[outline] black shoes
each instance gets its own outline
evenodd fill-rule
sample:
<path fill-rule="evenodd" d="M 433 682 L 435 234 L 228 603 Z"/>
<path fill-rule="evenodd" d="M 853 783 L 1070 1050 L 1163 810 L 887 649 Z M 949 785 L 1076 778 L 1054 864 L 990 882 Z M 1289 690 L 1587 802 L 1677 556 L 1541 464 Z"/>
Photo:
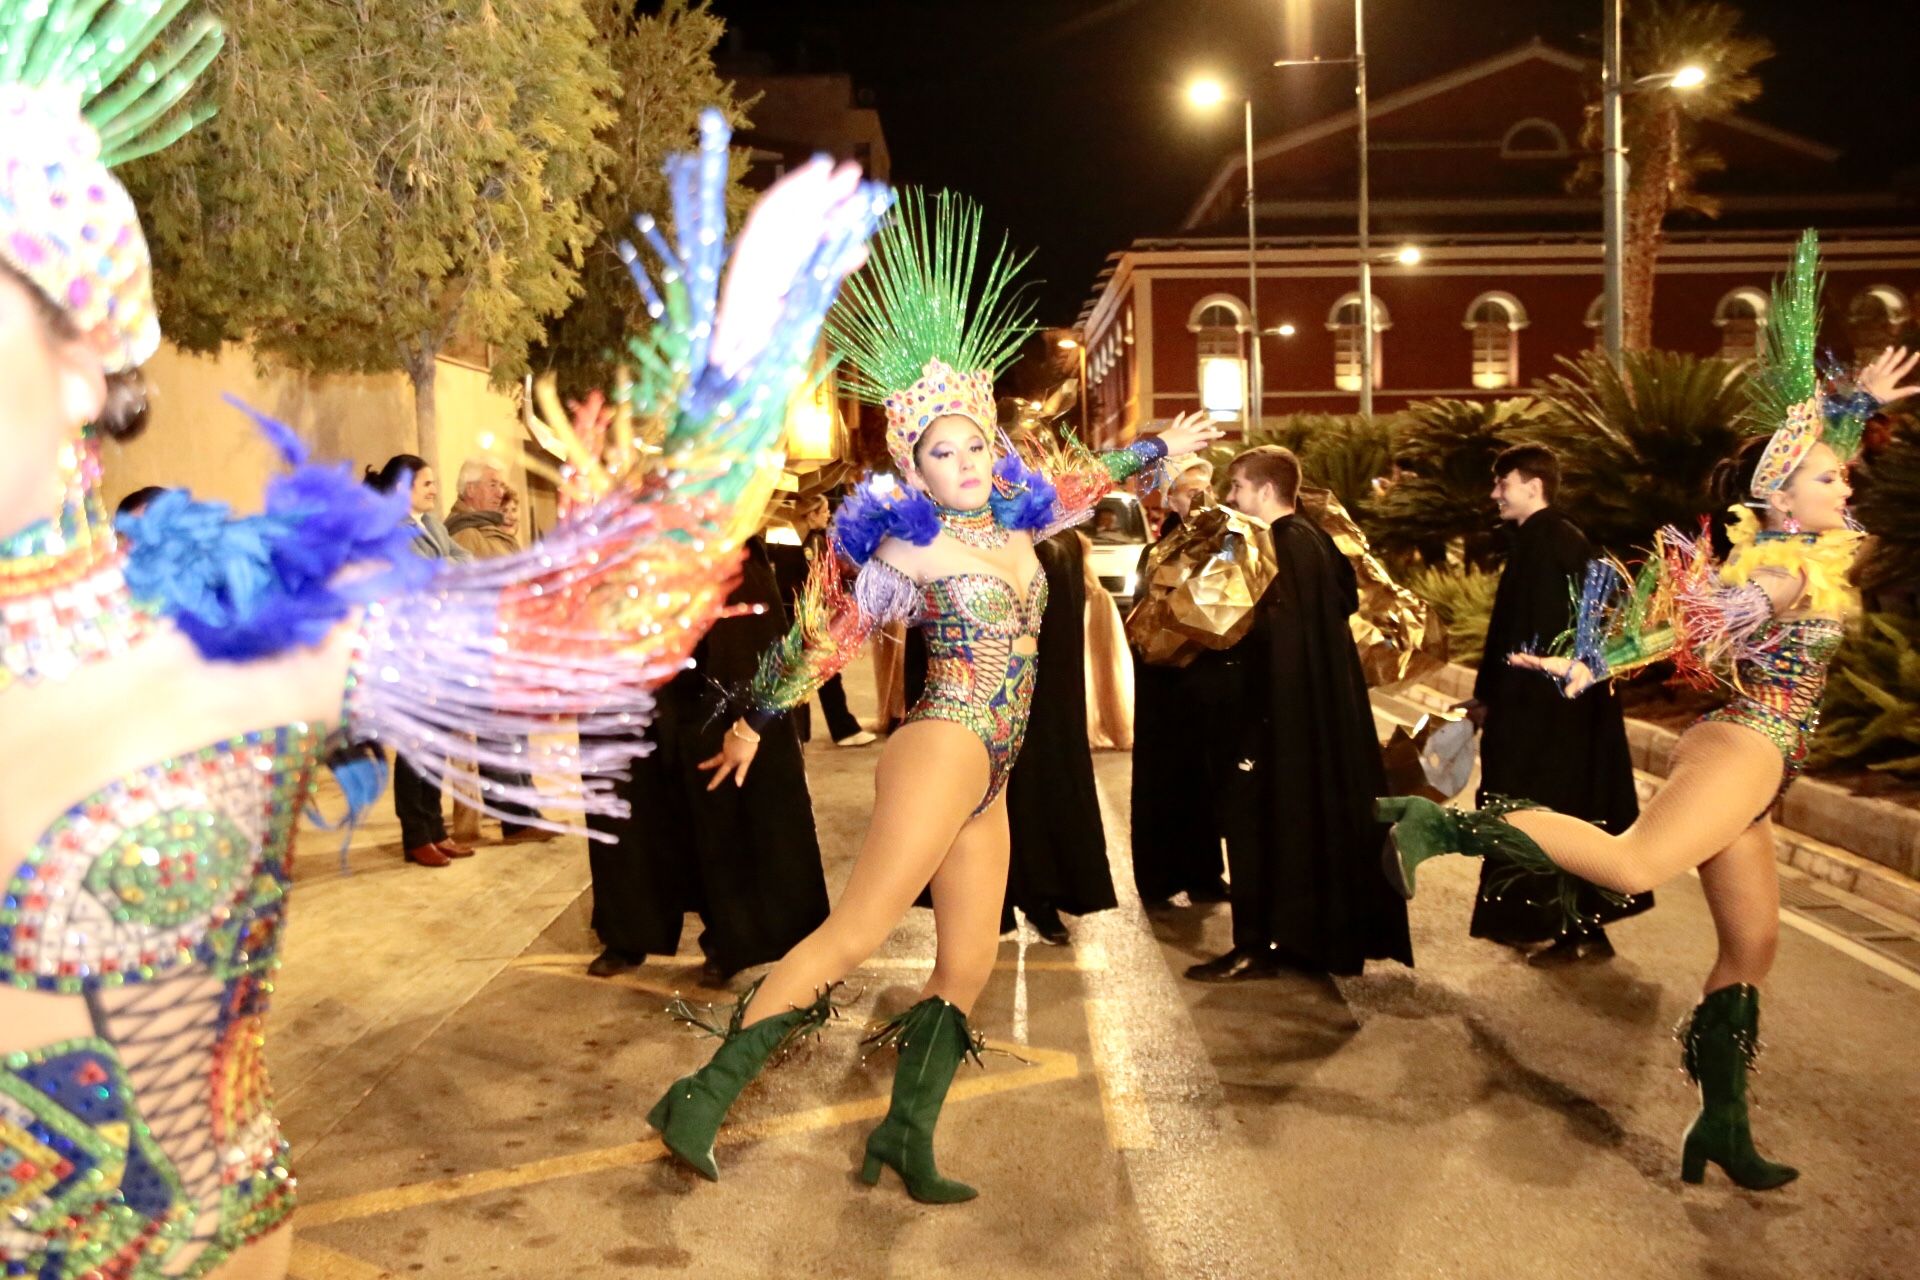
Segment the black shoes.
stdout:
<path fill-rule="evenodd" d="M 1209 883 L 1196 887 L 1190 887 L 1187 891 L 1190 902 L 1195 906 L 1226 903 L 1230 901 L 1230 889 L 1223 879 L 1216 877 Z"/>
<path fill-rule="evenodd" d="M 590 976 L 605 978 L 618 975 L 639 967 L 644 963 L 645 955 L 635 955 L 612 948 L 607 948 L 589 964 L 587 971 Z"/>
<path fill-rule="evenodd" d="M 1580 934 L 1564 934 L 1547 947 L 1529 956 L 1527 963 L 1532 967 L 1559 968 L 1587 962 L 1603 962 L 1614 957 L 1616 952 L 1603 930 L 1595 929 L 1591 932 Z"/>
<path fill-rule="evenodd" d="M 1056 908 L 1049 905 L 1030 909 L 1022 908 L 1021 912 L 1027 922 L 1039 935 L 1046 944 L 1064 946 L 1070 944 L 1070 936 Z"/>
<path fill-rule="evenodd" d="M 1193 965 L 1186 970 L 1185 977 L 1196 982 L 1219 984 L 1273 978 L 1285 973 L 1288 968 L 1273 951 L 1253 952 L 1236 948 L 1213 960 Z"/>

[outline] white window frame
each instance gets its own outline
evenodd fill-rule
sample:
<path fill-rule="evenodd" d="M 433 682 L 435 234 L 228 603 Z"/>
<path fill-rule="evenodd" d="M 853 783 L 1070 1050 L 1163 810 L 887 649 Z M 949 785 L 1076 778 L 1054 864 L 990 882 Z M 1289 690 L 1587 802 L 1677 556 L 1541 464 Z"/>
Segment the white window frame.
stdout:
<path fill-rule="evenodd" d="M 1361 386 L 1359 332 L 1365 321 L 1346 322 L 1341 319 L 1342 311 L 1349 306 L 1360 307 L 1363 301 L 1358 291 L 1351 291 L 1340 298 L 1330 307 L 1325 324 L 1326 329 L 1334 334 L 1335 359 L 1334 366 L 1334 385 L 1341 390 L 1358 392 Z M 1384 384 L 1382 333 L 1392 327 L 1391 315 L 1376 293 L 1372 299 L 1373 324 L 1372 373 L 1373 388 L 1378 391 Z"/>
<path fill-rule="evenodd" d="M 1471 355 L 1471 385 L 1480 390 L 1497 390 L 1511 388 L 1519 384 L 1519 331 L 1530 323 L 1524 306 L 1513 294 L 1502 291 L 1487 291 L 1474 298 L 1466 310 L 1462 326 L 1472 334 Z M 1475 318 L 1484 306 L 1497 307 L 1505 317 L 1500 321 L 1481 321 Z"/>
<path fill-rule="evenodd" d="M 1770 298 L 1764 290 L 1751 286 L 1740 286 L 1728 291 L 1716 304 L 1713 322 L 1722 334 L 1718 358 L 1738 362 L 1751 361 L 1759 356 L 1762 333 L 1769 318 Z M 1751 317 L 1732 314 L 1733 306 L 1742 302 L 1752 309 Z"/>
<path fill-rule="evenodd" d="M 1906 295 L 1895 285 L 1878 283 L 1863 287 L 1855 293 L 1849 303 L 1846 318 L 1849 342 L 1854 346 L 1856 359 L 1863 361 L 1871 359 L 1882 352 L 1907 322 L 1911 314 L 1910 304 Z M 1879 303 L 1886 317 L 1885 341 L 1860 341 L 1858 336 L 1859 324 L 1856 315 L 1862 302 L 1870 299 Z"/>
<path fill-rule="evenodd" d="M 1187 327 L 1195 336 L 1196 376 L 1202 407 L 1215 422 L 1240 422 L 1246 416 L 1248 400 L 1248 362 L 1244 342 L 1250 326 L 1247 305 L 1232 293 L 1215 293 L 1202 298 L 1190 310 Z M 1202 317 L 1215 308 L 1224 309 L 1234 317 L 1233 327 L 1202 323 Z M 1233 373 L 1228 375 L 1222 365 L 1232 364 Z"/>
<path fill-rule="evenodd" d="M 1532 117 L 1517 121 L 1508 128 L 1501 141 L 1500 154 L 1503 159 L 1560 159 L 1568 157 L 1571 153 L 1564 131 L 1553 121 L 1538 117 Z M 1513 145 L 1515 137 L 1525 131 L 1541 129 L 1547 131 L 1555 141 L 1553 148 L 1517 148 Z"/>

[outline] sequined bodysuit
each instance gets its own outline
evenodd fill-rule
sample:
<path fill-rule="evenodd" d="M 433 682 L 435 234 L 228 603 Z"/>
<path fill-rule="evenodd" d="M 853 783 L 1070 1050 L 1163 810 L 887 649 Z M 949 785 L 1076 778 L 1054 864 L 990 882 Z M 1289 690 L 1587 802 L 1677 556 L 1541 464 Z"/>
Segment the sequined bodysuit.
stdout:
<path fill-rule="evenodd" d="M 1770 621 L 1761 628 L 1747 652 L 1736 662 L 1735 681 L 1740 693 L 1734 700 L 1703 717 L 1705 721 L 1739 724 L 1764 734 L 1780 751 L 1786 766 L 1781 789 L 1794 780 L 1804 767 L 1818 722 L 1829 666 L 1844 634 L 1840 623 L 1827 617 Z"/>
<path fill-rule="evenodd" d="M 279 1223 L 292 1210 L 293 1182 L 271 1106 L 260 1048 L 277 955 L 295 821 L 324 736 L 305 725 L 234 738 L 150 767 L 97 790 L 59 817 L 12 872 L 0 910 L 0 977 L 14 986 L 87 999 L 99 1034 L 9 1053 L 0 1062 L 0 1249 L 8 1275 L 151 1277 L 200 1274 Z M 168 1257 L 191 1241 L 203 1249 L 182 1273 Z"/>
<path fill-rule="evenodd" d="M 1002 792 L 1025 735 L 1037 667 L 1037 641 L 1047 598 L 1046 575 L 1036 570 L 1023 602 L 1014 586 L 999 574 L 965 573 L 939 577 L 923 585 L 924 616 L 921 625 L 928 652 L 927 682 L 921 700 L 907 712 L 906 721 L 940 720 L 963 724 L 978 736 L 989 755 L 989 786 L 975 813 L 986 810 Z"/>

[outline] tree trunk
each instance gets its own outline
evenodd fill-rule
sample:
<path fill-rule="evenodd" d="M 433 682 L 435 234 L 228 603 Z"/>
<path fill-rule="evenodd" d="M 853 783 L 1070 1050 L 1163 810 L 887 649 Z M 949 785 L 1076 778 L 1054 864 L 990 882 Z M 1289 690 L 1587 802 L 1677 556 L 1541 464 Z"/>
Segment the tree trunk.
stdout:
<path fill-rule="evenodd" d="M 429 466 L 438 467 L 438 444 L 436 398 L 436 354 L 423 344 L 410 350 L 402 357 L 414 391 L 417 437 L 416 452 Z"/>
<path fill-rule="evenodd" d="M 1657 259 L 1664 237 L 1664 220 L 1670 205 L 1674 167 L 1678 160 L 1678 115 L 1672 108 L 1653 109 L 1629 156 L 1630 168 L 1625 203 L 1622 309 L 1622 350 L 1643 351 L 1653 347 L 1653 315 Z"/>

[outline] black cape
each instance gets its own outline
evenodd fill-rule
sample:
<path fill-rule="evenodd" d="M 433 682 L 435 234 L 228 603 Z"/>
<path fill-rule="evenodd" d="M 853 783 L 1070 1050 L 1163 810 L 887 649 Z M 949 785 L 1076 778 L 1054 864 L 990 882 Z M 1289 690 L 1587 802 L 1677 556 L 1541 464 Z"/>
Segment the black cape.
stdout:
<path fill-rule="evenodd" d="M 829 905 L 800 744 L 790 715 L 767 725 L 744 787 L 728 782 L 712 793 L 705 790 L 711 777 L 696 766 L 717 753 L 730 723 L 721 689 L 738 690 L 750 679 L 761 656 L 787 629 L 784 599 L 761 539 L 750 539 L 740 584 L 728 604 L 762 606 L 764 612 L 719 620 L 694 651 L 694 666 L 661 689 L 648 737 L 655 749 L 631 765 L 631 777 L 617 785 L 633 812 L 628 819 L 591 818 L 591 827 L 615 836 L 617 843 L 589 842 L 594 899 L 592 925 L 604 945 L 631 954 L 675 955 L 686 912 L 697 912 L 705 926 L 698 942 L 707 957 L 730 971 L 776 960 L 827 918 Z"/>
<path fill-rule="evenodd" d="M 1511 652 L 1548 649 L 1572 623 L 1572 595 L 1595 552 L 1579 527 L 1559 511 L 1548 506 L 1515 528 L 1495 599 L 1474 697 L 1488 708 L 1481 741 L 1481 803 L 1490 795 L 1524 799 L 1622 833 L 1639 816 L 1634 776 L 1619 698 L 1609 682 L 1573 700 L 1564 698 L 1555 682 L 1535 672 L 1514 669 L 1504 661 Z M 1489 867 L 1482 867 L 1481 895 L 1471 922 L 1471 935 L 1509 943 L 1545 941 L 1561 931 L 1564 920 L 1548 878 L 1505 887 L 1498 899 L 1489 895 Z M 1652 894 L 1641 895 L 1624 907 L 1610 906 L 1595 889 L 1582 888 L 1578 906 L 1595 924 L 1635 914 L 1652 906 Z"/>
<path fill-rule="evenodd" d="M 1253 629 L 1235 648 L 1242 688 L 1236 715 L 1213 730 L 1224 735 L 1237 730 L 1237 759 L 1222 784 L 1221 810 L 1226 830 L 1235 947 L 1255 951 L 1273 948 L 1287 961 L 1328 973 L 1357 974 L 1369 958 L 1413 963 L 1405 904 L 1379 870 L 1384 830 L 1372 817 L 1373 802 L 1388 789 L 1366 682 L 1348 623 L 1359 604 L 1354 570 L 1331 539 L 1306 516 L 1288 515 L 1272 523 L 1277 574 L 1258 604 Z"/>
<path fill-rule="evenodd" d="M 1038 645 L 1037 675 L 1026 737 L 1006 788 L 1011 842 L 1008 903 L 1024 910 L 1048 906 L 1075 916 L 1116 907 L 1089 741 L 1086 693 L 1085 622 L 1086 599 L 1082 543 L 1077 532 L 1068 530 L 1035 545 L 1049 587 Z"/>
<path fill-rule="evenodd" d="M 1134 652 L 1135 687 L 1135 733 L 1130 794 L 1131 848 L 1135 886 L 1143 902 L 1159 902 L 1185 890 L 1218 889 L 1224 872 L 1221 825 L 1214 806 L 1200 800 L 1214 791 L 1208 753 L 1209 737 L 1200 728 L 1214 716 L 1232 714 L 1239 687 L 1234 659 L 1207 651 L 1182 668 L 1150 665 Z M 1178 514 L 1170 512 L 1162 527 L 1162 538 L 1179 526 Z M 1144 573 L 1148 553 L 1143 552 L 1140 569 Z M 1220 767 L 1231 768 L 1234 760 L 1223 760 Z"/>

